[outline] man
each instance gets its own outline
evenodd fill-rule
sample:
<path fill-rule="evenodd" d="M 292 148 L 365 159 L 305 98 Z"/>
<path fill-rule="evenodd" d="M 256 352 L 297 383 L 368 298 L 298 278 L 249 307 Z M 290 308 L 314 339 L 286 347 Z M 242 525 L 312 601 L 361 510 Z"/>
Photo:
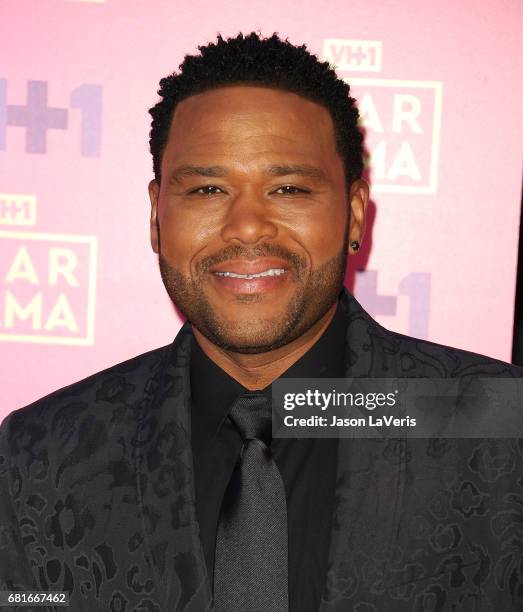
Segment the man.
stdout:
<path fill-rule="evenodd" d="M 343 286 L 347 256 L 357 250 L 363 239 L 368 190 L 362 174 L 362 140 L 349 87 L 305 49 L 273 36 L 265 40 L 253 33 L 200 47 L 200 55 L 186 57 L 179 72 L 161 80 L 160 100 L 152 110 L 151 148 L 155 177 L 149 186 L 151 205 L 151 241 L 168 294 L 187 319 L 173 344 L 141 355 L 57 392 L 9 415 L 2 424 L 0 455 L 1 476 L 0 589 L 68 591 L 73 611 L 145 611 L 262 610 L 382 612 L 523 609 L 523 445 L 516 440 L 288 439 L 245 433 L 239 417 L 263 422 L 272 383 L 279 378 L 407 377 L 462 378 L 477 376 L 522 377 L 522 370 L 498 360 L 388 332 L 373 320 Z"/>

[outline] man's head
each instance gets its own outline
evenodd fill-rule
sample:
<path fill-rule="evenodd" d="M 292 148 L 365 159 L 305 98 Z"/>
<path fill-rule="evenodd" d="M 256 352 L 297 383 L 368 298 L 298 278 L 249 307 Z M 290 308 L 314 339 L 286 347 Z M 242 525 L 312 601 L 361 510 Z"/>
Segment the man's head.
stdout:
<path fill-rule="evenodd" d="M 198 331 L 217 346 L 239 353 L 258 353 L 278 348 L 303 335 L 330 310 L 343 286 L 349 241 L 362 239 L 368 188 L 362 179 L 362 137 L 357 127 L 358 114 L 347 86 L 326 63 L 322 63 L 303 46 L 296 47 L 274 35 L 264 40 L 253 33 L 201 47 L 199 56 L 186 56 L 179 72 L 159 81 L 161 101 L 149 111 L 153 118 L 150 142 L 155 178 L 149 185 L 151 200 L 151 243 L 159 255 L 161 275 L 170 297 Z"/>

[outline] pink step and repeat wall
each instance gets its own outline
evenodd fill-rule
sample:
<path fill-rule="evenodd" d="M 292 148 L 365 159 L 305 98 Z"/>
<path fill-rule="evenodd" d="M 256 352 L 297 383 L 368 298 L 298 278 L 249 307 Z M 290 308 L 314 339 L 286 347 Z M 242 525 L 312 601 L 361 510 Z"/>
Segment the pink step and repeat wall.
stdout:
<path fill-rule="evenodd" d="M 0 374 L 2 382 L 0 417 L 60 387 L 137 354 L 170 343 L 182 324 L 163 290 L 156 258 L 150 248 L 147 184 L 153 174 L 148 150 L 149 108 L 155 101 L 159 78 L 177 69 L 185 53 L 192 53 L 219 33 L 230 35 L 258 29 L 264 36 L 275 32 L 331 61 L 359 99 L 371 162 L 372 200 L 364 249 L 351 263 L 345 282 L 379 323 L 400 332 L 510 360 L 520 205 L 523 82 L 518 69 L 522 54 L 523 3 L 519 0 L 447 0 L 431 3 L 420 0 L 368 0 L 364 2 L 265 0 L 234 1 L 202 0 L 0 0 Z"/>

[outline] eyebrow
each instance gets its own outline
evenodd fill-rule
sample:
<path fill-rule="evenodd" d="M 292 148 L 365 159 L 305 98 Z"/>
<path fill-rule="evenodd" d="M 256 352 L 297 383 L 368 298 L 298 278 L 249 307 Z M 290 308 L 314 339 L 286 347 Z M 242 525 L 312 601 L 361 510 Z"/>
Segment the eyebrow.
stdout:
<path fill-rule="evenodd" d="M 270 176 L 281 177 L 292 175 L 296 175 L 311 178 L 325 182 L 328 180 L 325 172 L 317 166 L 306 164 L 287 164 L 283 165 L 271 165 L 265 169 L 265 173 Z M 196 176 L 218 178 L 225 177 L 228 173 L 228 169 L 223 166 L 205 166 L 183 165 L 174 169 L 169 175 L 169 182 L 180 182 L 181 178 L 189 176 Z"/>

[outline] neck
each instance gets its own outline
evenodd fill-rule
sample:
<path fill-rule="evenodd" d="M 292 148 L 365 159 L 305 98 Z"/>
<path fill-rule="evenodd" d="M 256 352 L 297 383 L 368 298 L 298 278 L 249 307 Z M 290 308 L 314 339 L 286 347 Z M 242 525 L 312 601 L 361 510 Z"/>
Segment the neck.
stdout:
<path fill-rule="evenodd" d="M 222 349 L 210 341 L 193 326 L 193 334 L 204 353 L 225 372 L 249 390 L 259 390 L 270 384 L 304 355 L 319 339 L 333 318 L 337 307 L 336 301 L 325 315 L 300 337 L 289 343 L 277 349 L 263 353 L 255 354 L 244 354 Z"/>

